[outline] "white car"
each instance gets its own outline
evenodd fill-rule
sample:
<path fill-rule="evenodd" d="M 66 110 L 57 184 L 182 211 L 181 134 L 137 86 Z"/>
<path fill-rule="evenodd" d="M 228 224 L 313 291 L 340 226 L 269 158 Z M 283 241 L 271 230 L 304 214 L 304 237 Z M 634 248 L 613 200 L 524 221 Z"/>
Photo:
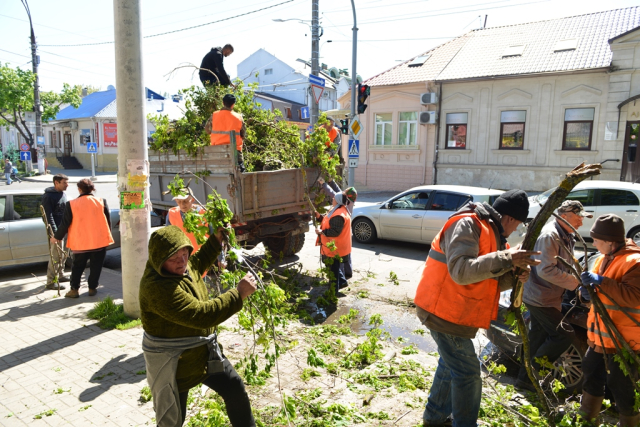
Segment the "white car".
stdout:
<path fill-rule="evenodd" d="M 492 203 L 504 191 L 500 190 L 465 186 L 441 185 L 426 185 L 412 188 L 401 193 L 384 202 L 370 206 L 354 208 L 352 218 L 352 235 L 358 243 L 371 243 L 377 238 L 430 244 L 450 216 L 469 201 Z"/>
<path fill-rule="evenodd" d="M 580 182 L 569 194 L 566 199 L 581 201 L 586 211 L 592 214 L 594 218 L 584 218 L 583 226 L 577 230 L 586 242 L 592 242 L 590 235 L 590 230 L 597 218 L 605 214 L 616 214 L 624 220 L 626 235 L 634 240 L 636 244 L 640 244 L 640 184 L 614 181 L 594 180 Z M 530 206 L 528 218 L 533 219 L 555 188 L 553 188 L 535 196 L 530 197 Z"/>

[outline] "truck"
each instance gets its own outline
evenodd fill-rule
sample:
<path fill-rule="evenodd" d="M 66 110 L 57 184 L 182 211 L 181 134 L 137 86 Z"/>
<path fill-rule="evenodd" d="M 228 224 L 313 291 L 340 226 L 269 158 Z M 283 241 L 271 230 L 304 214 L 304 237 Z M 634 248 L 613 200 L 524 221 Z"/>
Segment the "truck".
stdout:
<path fill-rule="evenodd" d="M 163 194 L 176 175 L 180 176 L 193 192 L 196 199 L 204 204 L 213 187 L 227 202 L 234 215 L 231 225 L 234 229 L 238 242 L 245 246 L 251 247 L 261 242 L 273 253 L 289 256 L 298 252 L 302 249 L 312 216 L 312 208 L 308 200 L 315 200 L 317 195 L 311 192 L 307 200 L 305 193 L 311 191 L 320 173 L 317 168 L 291 169 L 242 173 L 237 165 L 235 144 L 208 146 L 202 148 L 194 155 L 181 150 L 176 153 L 149 150 L 149 169 L 150 181 L 149 196 L 154 211 L 166 218 L 169 209 L 177 205 L 170 194 Z M 198 177 L 193 176 L 197 171 Z"/>

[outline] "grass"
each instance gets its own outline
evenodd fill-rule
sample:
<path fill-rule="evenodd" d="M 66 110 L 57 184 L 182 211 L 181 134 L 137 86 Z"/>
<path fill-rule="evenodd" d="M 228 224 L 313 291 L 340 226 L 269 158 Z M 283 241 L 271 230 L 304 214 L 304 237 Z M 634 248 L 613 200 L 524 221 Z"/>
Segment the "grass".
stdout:
<path fill-rule="evenodd" d="M 96 304 L 87 314 L 90 319 L 98 320 L 98 326 L 104 329 L 111 329 L 126 330 L 141 325 L 141 319 L 132 319 L 124 313 L 122 304 L 115 304 L 111 296 L 108 296 Z"/>
<path fill-rule="evenodd" d="M 150 389 L 147 385 L 141 389 L 140 394 L 140 401 L 144 403 L 148 402 L 152 400 L 152 394 Z"/>
<path fill-rule="evenodd" d="M 47 410 L 35 415 L 34 418 L 37 419 L 41 419 L 46 416 L 47 417 L 54 415 L 56 413 L 57 409 L 50 409 L 48 410 Z"/>

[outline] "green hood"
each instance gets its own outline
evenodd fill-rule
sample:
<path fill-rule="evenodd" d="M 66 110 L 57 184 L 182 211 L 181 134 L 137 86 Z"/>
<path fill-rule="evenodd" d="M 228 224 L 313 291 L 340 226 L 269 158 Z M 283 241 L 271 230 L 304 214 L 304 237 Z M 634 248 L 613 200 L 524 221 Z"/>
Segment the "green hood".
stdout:
<path fill-rule="evenodd" d="M 171 225 L 161 228 L 151 234 L 148 247 L 149 255 L 148 263 L 160 276 L 170 276 L 161 269 L 165 261 L 182 248 L 188 247 L 191 255 L 193 251 L 193 247 L 189 239 L 180 228 L 174 225 Z"/>

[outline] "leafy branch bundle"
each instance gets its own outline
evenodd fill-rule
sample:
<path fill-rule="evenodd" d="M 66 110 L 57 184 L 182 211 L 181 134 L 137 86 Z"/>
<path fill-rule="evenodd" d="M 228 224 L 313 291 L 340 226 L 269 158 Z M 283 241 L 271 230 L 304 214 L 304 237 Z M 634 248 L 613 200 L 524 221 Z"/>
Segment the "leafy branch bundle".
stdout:
<path fill-rule="evenodd" d="M 527 231 L 520 249 L 532 251 L 543 227 L 552 214 L 562 203 L 574 187 L 579 183 L 589 177 L 599 175 L 602 168 L 600 164 L 592 164 L 586 165 L 582 163 L 571 171 L 567 173 L 565 177 L 555 190 L 554 190 L 536 216 L 528 226 Z M 511 311 L 514 312 L 523 346 L 523 362 L 529 377 L 535 388 L 545 411 L 548 415 L 550 424 L 554 425 L 553 417 L 551 413 L 545 396 L 533 372 L 531 364 L 530 344 L 526 325 L 520 308 L 522 301 L 523 283 L 516 278 L 524 271 L 519 268 L 516 272 L 511 297 Z"/>

